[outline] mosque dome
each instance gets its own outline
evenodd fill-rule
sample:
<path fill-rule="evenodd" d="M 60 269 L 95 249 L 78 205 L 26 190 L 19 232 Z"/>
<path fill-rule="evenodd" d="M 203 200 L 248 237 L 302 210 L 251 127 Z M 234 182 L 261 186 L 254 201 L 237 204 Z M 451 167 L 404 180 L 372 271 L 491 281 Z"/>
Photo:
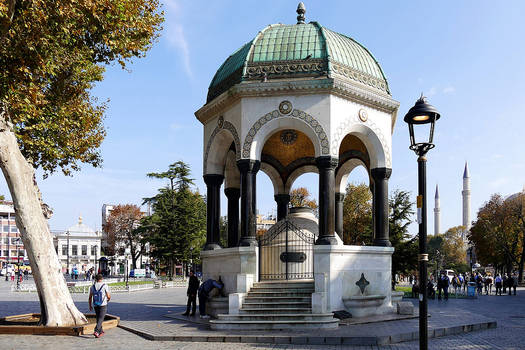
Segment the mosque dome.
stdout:
<path fill-rule="evenodd" d="M 257 34 L 254 39 L 245 44 L 226 59 L 217 71 L 210 84 L 207 99 L 207 103 L 235 85 L 245 81 L 270 81 L 279 79 L 310 78 L 330 78 L 336 75 L 365 85 L 377 91 L 390 95 L 387 80 L 378 62 L 365 47 L 353 39 L 324 27 L 316 22 L 304 23 L 304 5 L 300 3 L 298 9 L 298 23 L 293 25 L 277 24 L 269 25 Z"/>
<path fill-rule="evenodd" d="M 97 232 L 93 230 L 93 229 L 86 225 L 82 222 L 82 217 L 79 217 L 78 223 L 68 228 L 67 231 L 72 236 L 98 236 Z"/>

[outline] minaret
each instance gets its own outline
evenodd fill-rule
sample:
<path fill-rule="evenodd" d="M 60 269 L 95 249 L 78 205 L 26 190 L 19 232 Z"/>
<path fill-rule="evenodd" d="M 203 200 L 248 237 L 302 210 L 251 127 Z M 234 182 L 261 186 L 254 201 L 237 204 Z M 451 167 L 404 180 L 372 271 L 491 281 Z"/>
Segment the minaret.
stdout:
<path fill-rule="evenodd" d="M 437 236 L 440 232 L 440 202 L 438 189 L 438 185 L 436 185 L 435 198 L 434 218 L 434 235 Z"/>
<path fill-rule="evenodd" d="M 470 176 L 467 162 L 465 162 L 465 167 L 463 177 L 463 189 L 462 193 L 463 201 L 463 225 L 466 229 L 467 232 L 471 228 L 470 206 Z"/>

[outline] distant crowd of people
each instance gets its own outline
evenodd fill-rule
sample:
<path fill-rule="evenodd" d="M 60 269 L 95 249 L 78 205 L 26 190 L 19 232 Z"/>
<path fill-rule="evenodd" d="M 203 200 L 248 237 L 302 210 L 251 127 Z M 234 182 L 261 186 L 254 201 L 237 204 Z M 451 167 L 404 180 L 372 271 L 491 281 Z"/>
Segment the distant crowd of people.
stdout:
<path fill-rule="evenodd" d="M 479 295 L 491 295 L 493 291 L 495 295 L 507 294 L 507 290 L 509 295 L 516 295 L 516 289 L 518 285 L 518 273 L 516 272 L 509 274 L 506 273 L 502 275 L 498 274 L 494 277 L 489 273 L 484 274 L 476 273 L 455 274 L 450 278 L 443 270 L 436 279 L 431 274 L 427 284 L 427 294 L 429 298 L 433 299 L 437 296 L 438 300 L 444 299 L 448 301 L 449 293 L 453 292 L 456 297 L 459 295 L 467 295 L 469 286 L 475 288 L 473 291 Z M 412 288 L 412 294 L 414 298 L 420 293 L 419 283 L 416 276 L 411 275 L 407 278 Z"/>

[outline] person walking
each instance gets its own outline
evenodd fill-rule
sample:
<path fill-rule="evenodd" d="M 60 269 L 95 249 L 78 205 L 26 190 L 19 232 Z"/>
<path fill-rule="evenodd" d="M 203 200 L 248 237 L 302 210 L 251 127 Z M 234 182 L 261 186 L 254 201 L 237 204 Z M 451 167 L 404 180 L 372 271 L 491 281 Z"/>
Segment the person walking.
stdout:
<path fill-rule="evenodd" d="M 490 295 L 492 293 L 492 289 L 493 281 L 491 274 L 487 274 L 485 281 L 486 289 L 486 295 Z"/>
<path fill-rule="evenodd" d="M 518 284 L 518 276 L 517 272 L 514 272 L 512 276 L 512 284 L 514 295 L 516 295 L 516 291 Z M 510 288 L 509 286 L 509 290 L 510 292 Z"/>
<path fill-rule="evenodd" d="M 200 284 L 200 282 L 196 276 L 194 275 L 194 271 L 190 271 L 189 286 L 188 284 L 187 295 L 188 299 L 186 312 L 181 315 L 187 316 L 189 315 L 194 316 L 196 311 L 196 302 L 197 292 L 199 288 Z M 192 307 L 192 311 L 190 315 L 190 307 Z"/>
<path fill-rule="evenodd" d="M 92 311 L 94 307 L 96 315 L 96 321 L 97 323 L 93 335 L 98 338 L 104 335 L 103 327 L 103 323 L 107 310 L 107 305 L 110 299 L 111 299 L 111 295 L 107 284 L 103 283 L 103 277 L 100 273 L 95 276 L 95 282 L 90 289 L 89 297 L 88 301 L 89 305 L 89 310 Z"/>
<path fill-rule="evenodd" d="M 508 285 L 508 276 L 506 272 L 503 277 L 502 285 L 503 287 L 503 294 L 506 294 L 506 290 Z"/>
<path fill-rule="evenodd" d="M 498 273 L 495 278 L 495 288 L 496 286 L 495 294 L 498 295 L 498 291 L 500 296 L 502 295 L 502 279 L 500 275 Z"/>
<path fill-rule="evenodd" d="M 457 298 L 459 293 L 457 292 L 459 291 L 461 287 L 461 283 L 459 278 L 457 274 L 454 274 L 454 276 L 452 280 L 453 287 L 454 289 L 455 297 Z"/>

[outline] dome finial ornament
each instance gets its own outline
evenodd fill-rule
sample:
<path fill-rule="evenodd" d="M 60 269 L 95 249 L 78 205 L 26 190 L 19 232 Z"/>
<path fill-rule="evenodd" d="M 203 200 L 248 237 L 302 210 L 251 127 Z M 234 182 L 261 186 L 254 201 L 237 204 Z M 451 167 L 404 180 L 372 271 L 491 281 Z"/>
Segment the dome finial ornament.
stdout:
<path fill-rule="evenodd" d="M 305 6 L 303 2 L 299 2 L 298 6 L 296 11 L 298 15 L 297 18 L 297 24 L 305 24 L 305 13 L 306 11 Z"/>

